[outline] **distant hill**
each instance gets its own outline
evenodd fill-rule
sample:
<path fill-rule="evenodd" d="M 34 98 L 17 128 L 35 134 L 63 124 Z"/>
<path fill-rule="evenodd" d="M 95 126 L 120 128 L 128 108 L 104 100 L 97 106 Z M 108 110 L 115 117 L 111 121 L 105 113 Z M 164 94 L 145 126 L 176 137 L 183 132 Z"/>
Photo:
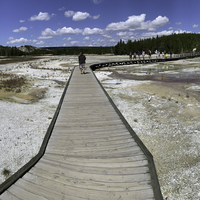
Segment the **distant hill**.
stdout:
<path fill-rule="evenodd" d="M 23 45 L 25 46 L 17 47 L 20 51 L 24 52 L 29 53 L 39 50 L 39 48 L 29 45 Z"/>

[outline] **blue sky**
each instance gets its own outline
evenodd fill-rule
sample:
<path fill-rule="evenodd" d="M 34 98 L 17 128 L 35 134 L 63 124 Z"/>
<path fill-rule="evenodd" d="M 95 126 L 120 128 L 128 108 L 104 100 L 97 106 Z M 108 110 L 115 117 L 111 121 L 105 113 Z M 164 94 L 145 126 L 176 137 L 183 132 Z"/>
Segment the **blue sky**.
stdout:
<path fill-rule="evenodd" d="M 15 46 L 30 45 L 38 47 L 51 46 L 114 46 L 121 39 L 125 41 L 129 40 L 136 40 L 165 35 L 169 35 L 173 33 L 181 33 L 185 32 L 192 33 L 200 33 L 200 16 L 199 12 L 200 4 L 200 0 L 170 0 L 166 1 L 160 0 L 33 0 L 0 0 L 0 45 L 7 46 Z"/>

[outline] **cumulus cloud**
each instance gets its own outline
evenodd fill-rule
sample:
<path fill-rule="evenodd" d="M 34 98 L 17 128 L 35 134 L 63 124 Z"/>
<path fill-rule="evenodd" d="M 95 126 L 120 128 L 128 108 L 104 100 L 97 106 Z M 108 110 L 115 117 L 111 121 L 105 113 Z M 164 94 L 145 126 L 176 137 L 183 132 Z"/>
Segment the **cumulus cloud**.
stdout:
<path fill-rule="evenodd" d="M 64 15 L 67 17 L 72 17 L 73 21 L 82 21 L 88 18 L 97 19 L 101 16 L 100 15 L 92 16 L 88 13 L 86 12 L 79 12 L 81 11 L 76 12 L 69 10 L 67 11 L 66 11 Z"/>
<path fill-rule="evenodd" d="M 195 24 L 194 23 L 193 28 L 196 28 L 200 25 Z"/>
<path fill-rule="evenodd" d="M 181 25 L 183 23 L 181 22 L 176 22 L 176 25 Z"/>
<path fill-rule="evenodd" d="M 158 34 L 159 37 L 165 35 L 169 35 L 173 34 L 173 30 L 168 31 L 164 30 L 166 31 L 156 32 L 151 32 L 143 33 L 139 36 L 144 39 L 147 38 L 156 37 Z"/>
<path fill-rule="evenodd" d="M 77 41 L 71 41 L 70 44 L 73 45 L 78 45 L 80 43 Z"/>
<path fill-rule="evenodd" d="M 46 44 L 42 41 L 39 41 L 35 44 L 40 45 Z"/>
<path fill-rule="evenodd" d="M 167 28 L 170 30 L 171 30 L 174 28 L 172 27 Z"/>
<path fill-rule="evenodd" d="M 107 34 L 106 34 L 101 35 L 105 38 L 110 39 L 113 37 Z"/>
<path fill-rule="evenodd" d="M 25 22 L 25 20 L 20 20 L 20 24 L 21 23 Z"/>
<path fill-rule="evenodd" d="M 15 29 L 12 31 L 17 33 L 18 32 L 25 31 L 29 28 L 25 27 L 21 27 L 19 29 Z"/>
<path fill-rule="evenodd" d="M 75 29 L 74 29 L 70 27 L 67 28 L 65 27 L 62 28 L 55 31 L 51 30 L 53 29 L 47 28 L 43 31 L 42 30 L 42 34 L 41 32 L 42 36 L 58 36 L 70 34 L 77 34 L 82 33 L 82 30 L 77 28 Z"/>
<path fill-rule="evenodd" d="M 82 40 L 88 40 L 86 41 L 90 40 L 90 37 L 86 37 Z"/>
<path fill-rule="evenodd" d="M 104 31 L 102 29 L 96 28 L 91 29 L 87 27 L 86 27 L 83 32 L 82 35 L 100 35 L 104 33 Z"/>
<path fill-rule="evenodd" d="M 38 20 L 42 21 L 46 20 L 44 21 L 48 21 L 51 17 L 47 12 L 43 13 L 41 12 L 37 15 L 35 15 L 30 18 L 30 21 L 34 21 Z"/>
<path fill-rule="evenodd" d="M 176 31 L 173 32 L 177 34 L 188 33 L 193 33 L 190 31 L 180 30 L 180 29 Z"/>
<path fill-rule="evenodd" d="M 90 17 L 91 17 L 89 13 L 85 12 L 81 12 L 80 11 L 76 12 L 73 16 L 73 20 L 76 21 L 82 21 Z"/>
<path fill-rule="evenodd" d="M 128 36 L 129 37 L 133 35 L 133 32 L 119 32 L 115 35 L 122 37 L 127 37 Z"/>
<path fill-rule="evenodd" d="M 166 16 L 162 17 L 163 16 L 158 16 L 156 19 L 151 22 L 151 26 L 155 27 L 156 28 L 163 26 L 165 26 L 169 21 L 169 20 Z"/>
<path fill-rule="evenodd" d="M 71 10 L 67 11 L 63 14 L 67 17 L 71 17 L 76 13 L 73 11 L 69 11 Z"/>
<path fill-rule="evenodd" d="M 158 16 L 157 18 L 152 21 L 146 21 L 145 23 L 146 14 L 142 14 L 137 16 L 136 15 L 130 16 L 127 18 L 129 19 L 124 22 L 120 22 L 114 23 L 109 24 L 106 28 L 106 30 L 111 31 L 121 31 L 132 30 L 130 31 L 138 30 L 142 30 L 153 31 L 157 29 L 158 27 L 165 26 L 169 21 L 169 20 L 166 16 L 162 17 L 163 16 Z"/>
<path fill-rule="evenodd" d="M 12 38 L 14 37 L 9 37 L 7 44 L 21 43 L 31 43 L 32 41 L 24 38 L 16 39 Z"/>

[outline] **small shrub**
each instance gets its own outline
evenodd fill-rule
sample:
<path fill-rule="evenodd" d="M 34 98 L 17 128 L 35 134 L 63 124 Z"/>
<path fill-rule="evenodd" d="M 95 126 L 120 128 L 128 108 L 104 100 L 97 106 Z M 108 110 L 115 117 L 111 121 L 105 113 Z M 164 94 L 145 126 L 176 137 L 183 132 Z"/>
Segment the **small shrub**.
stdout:
<path fill-rule="evenodd" d="M 6 179 L 10 176 L 11 172 L 10 170 L 6 169 L 5 168 L 2 172 L 2 175 L 5 176 Z"/>

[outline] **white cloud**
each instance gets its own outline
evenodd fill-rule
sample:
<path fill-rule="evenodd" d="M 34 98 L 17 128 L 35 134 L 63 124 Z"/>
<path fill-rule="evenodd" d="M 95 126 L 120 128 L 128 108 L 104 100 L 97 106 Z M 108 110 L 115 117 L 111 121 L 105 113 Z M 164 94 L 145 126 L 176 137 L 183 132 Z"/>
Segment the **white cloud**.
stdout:
<path fill-rule="evenodd" d="M 35 15 L 30 18 L 31 21 L 35 21 L 38 20 L 42 21 L 46 20 L 47 21 L 51 18 L 49 14 L 45 12 L 45 13 L 40 12 L 38 15 Z"/>
<path fill-rule="evenodd" d="M 86 27 L 83 32 L 82 35 L 100 35 L 104 33 L 104 31 L 102 29 L 96 28 L 91 29 L 87 27 Z"/>
<path fill-rule="evenodd" d="M 195 24 L 194 23 L 193 28 L 196 28 L 200 25 Z"/>
<path fill-rule="evenodd" d="M 7 44 L 21 43 L 31 43 L 32 41 L 24 38 L 16 39 L 12 38 L 14 37 L 9 37 Z"/>
<path fill-rule="evenodd" d="M 98 19 L 100 16 L 101 15 L 97 15 L 92 17 L 94 19 Z"/>
<path fill-rule="evenodd" d="M 183 23 L 181 22 L 176 22 L 176 25 L 181 25 Z"/>
<path fill-rule="evenodd" d="M 25 20 L 20 20 L 20 24 L 21 23 L 25 22 Z"/>
<path fill-rule="evenodd" d="M 97 19 L 101 16 L 100 15 L 92 16 L 88 13 L 86 12 L 79 12 L 81 11 L 76 12 L 69 10 L 67 11 L 66 11 L 64 15 L 67 17 L 72 17 L 73 21 L 82 21 L 88 18 Z"/>
<path fill-rule="evenodd" d="M 81 12 L 80 11 L 76 12 L 73 16 L 73 20 L 76 21 L 82 21 L 88 18 L 89 17 L 91 17 L 89 13 L 85 12 Z"/>
<path fill-rule="evenodd" d="M 35 44 L 40 45 L 46 44 L 42 41 L 39 41 Z"/>
<path fill-rule="evenodd" d="M 106 30 L 111 31 L 119 31 L 132 30 L 130 31 L 139 30 L 144 30 L 153 31 L 157 29 L 158 27 L 165 26 L 169 21 L 169 20 L 166 16 L 162 17 L 163 16 L 158 16 L 157 18 L 152 21 L 145 21 L 146 14 L 142 14 L 138 16 L 134 15 L 127 18 L 129 19 L 124 22 L 120 22 L 114 23 L 109 24 L 106 28 Z"/>
<path fill-rule="evenodd" d="M 153 32 L 143 33 L 140 35 L 140 38 L 145 39 L 143 38 L 147 38 L 156 37 L 158 34 L 159 37 L 165 35 L 169 35 L 173 34 L 173 30 L 168 31 L 164 30 L 166 31 L 157 32 Z"/>
<path fill-rule="evenodd" d="M 13 32 L 18 32 L 25 31 L 29 28 L 25 27 L 21 27 L 18 29 L 13 30 Z"/>
<path fill-rule="evenodd" d="M 171 30 L 174 28 L 172 27 L 167 28 L 170 30 Z"/>
<path fill-rule="evenodd" d="M 176 31 L 173 32 L 177 34 L 188 33 L 193 33 L 190 31 L 180 30 L 180 29 Z"/>
<path fill-rule="evenodd" d="M 156 28 L 163 26 L 165 26 L 169 21 L 169 20 L 166 16 L 162 17 L 163 16 L 158 16 L 156 19 L 151 22 L 151 26 L 155 27 Z"/>
<path fill-rule="evenodd" d="M 78 45 L 80 43 L 77 41 L 71 41 L 70 44 L 73 45 Z"/>
<path fill-rule="evenodd" d="M 76 13 L 73 11 L 67 10 L 69 11 L 67 11 L 63 14 L 67 17 L 71 17 Z"/>
<path fill-rule="evenodd" d="M 54 37 L 50 36 L 39 36 L 38 39 L 52 39 Z"/>
<path fill-rule="evenodd" d="M 112 36 L 105 34 L 101 36 L 105 37 L 103 38 L 111 39 L 112 37 Z"/>
<path fill-rule="evenodd" d="M 128 36 L 128 37 L 133 33 L 131 32 L 119 32 L 115 35 L 117 35 L 121 37 Z"/>
<path fill-rule="evenodd" d="M 77 34 L 82 33 L 82 30 L 77 28 L 75 29 L 74 29 L 70 27 L 67 28 L 65 27 L 62 28 L 55 31 L 51 30 L 53 29 L 47 28 L 43 31 L 42 30 L 42 34 L 41 32 L 42 36 L 58 36 L 70 34 Z"/>
<path fill-rule="evenodd" d="M 102 2 L 102 0 L 93 0 L 91 1 L 95 4 L 98 4 Z"/>
<path fill-rule="evenodd" d="M 63 38 L 63 40 L 65 40 L 69 41 L 74 40 L 73 38 L 69 37 L 67 38 Z"/>
<path fill-rule="evenodd" d="M 60 11 L 65 10 L 65 7 L 61 7 L 63 8 L 57 9 Z"/>
<path fill-rule="evenodd" d="M 88 40 L 86 41 L 90 40 L 90 37 L 86 37 L 82 40 Z"/>

